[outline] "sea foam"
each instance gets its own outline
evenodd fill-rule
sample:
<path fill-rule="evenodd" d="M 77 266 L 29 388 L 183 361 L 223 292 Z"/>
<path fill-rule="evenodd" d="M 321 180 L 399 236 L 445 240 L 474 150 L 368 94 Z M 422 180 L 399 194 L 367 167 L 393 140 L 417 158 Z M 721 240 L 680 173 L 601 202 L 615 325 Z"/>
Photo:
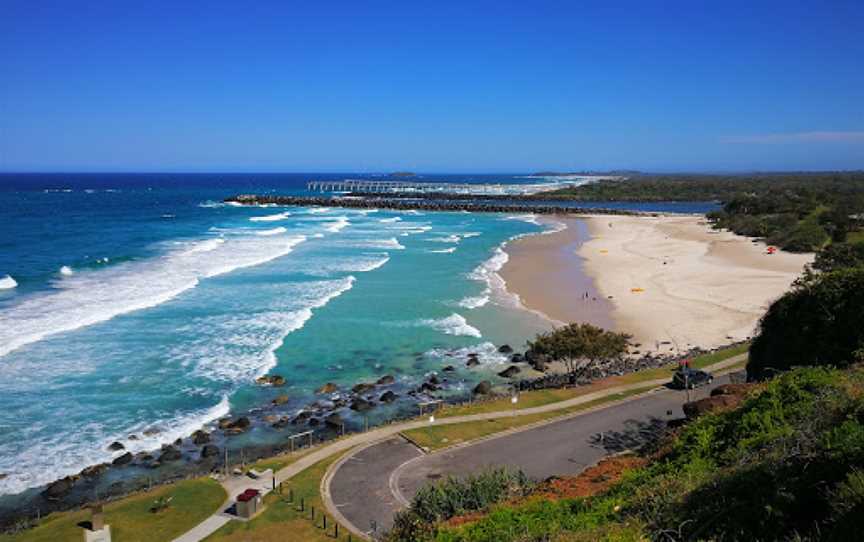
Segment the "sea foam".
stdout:
<path fill-rule="evenodd" d="M 482 337 L 480 331 L 467 323 L 466 319 L 458 313 L 454 313 L 447 317 L 439 319 L 428 319 L 420 320 L 419 324 L 431 327 L 446 334 L 458 336 L 469 336 L 478 338 Z"/>
<path fill-rule="evenodd" d="M 286 211 L 281 213 L 270 215 L 250 217 L 249 220 L 253 222 L 266 222 L 279 221 L 284 220 L 291 216 L 291 213 Z"/>
<path fill-rule="evenodd" d="M 18 282 L 8 274 L 1 278 L 0 279 L 0 290 L 7 289 L 12 289 L 18 286 Z"/>

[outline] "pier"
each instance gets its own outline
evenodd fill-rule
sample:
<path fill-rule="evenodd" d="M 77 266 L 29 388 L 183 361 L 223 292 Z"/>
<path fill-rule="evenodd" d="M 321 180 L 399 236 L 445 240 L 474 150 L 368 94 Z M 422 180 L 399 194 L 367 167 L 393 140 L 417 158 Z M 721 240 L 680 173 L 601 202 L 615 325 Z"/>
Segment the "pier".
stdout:
<path fill-rule="evenodd" d="M 572 183 L 562 183 L 555 185 L 547 184 L 479 184 L 436 182 L 430 182 L 403 180 L 368 180 L 347 179 L 335 181 L 311 181 L 307 183 L 307 190 L 311 192 L 335 192 L 373 194 L 447 194 L 470 195 L 524 195 L 567 186 Z"/>

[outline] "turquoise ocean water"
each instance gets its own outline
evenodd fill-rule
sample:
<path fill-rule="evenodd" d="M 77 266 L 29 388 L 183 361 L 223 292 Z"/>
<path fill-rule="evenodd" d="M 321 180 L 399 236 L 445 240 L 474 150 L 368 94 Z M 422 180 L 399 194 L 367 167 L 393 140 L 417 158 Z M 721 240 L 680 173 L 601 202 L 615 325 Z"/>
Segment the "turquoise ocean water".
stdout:
<path fill-rule="evenodd" d="M 517 346 L 550 324 L 540 316 L 521 309 L 495 273 L 507 259 L 500 246 L 511 238 L 544 230 L 532 216 L 378 211 L 362 212 L 333 208 L 238 207 L 222 204 L 222 198 L 240 192 L 303 193 L 304 182 L 321 176 L 279 175 L 113 175 L 0 176 L 0 286 L 0 423 L 0 494 L 14 494 L 116 457 L 106 446 L 118 440 L 133 452 L 155 449 L 229 414 L 255 412 L 281 393 L 291 398 L 274 413 L 290 415 L 315 398 L 314 390 L 330 380 L 344 387 L 392 373 L 403 390 L 450 363 L 458 366 L 444 393 L 461 393 L 478 380 L 501 369 L 506 358 L 495 351 L 502 342 Z M 231 442 L 234 447 L 284 440 L 285 434 L 262 425 Z M 255 378 L 270 373 L 284 375 L 288 385 L 278 389 L 256 385 Z M 462 361 L 465 351 L 480 351 L 481 367 L 467 370 Z M 395 405 L 374 411 L 379 419 L 405 406 Z M 508 176 L 504 182 L 526 182 Z M 490 181 L 482 175 L 469 181 Z"/>

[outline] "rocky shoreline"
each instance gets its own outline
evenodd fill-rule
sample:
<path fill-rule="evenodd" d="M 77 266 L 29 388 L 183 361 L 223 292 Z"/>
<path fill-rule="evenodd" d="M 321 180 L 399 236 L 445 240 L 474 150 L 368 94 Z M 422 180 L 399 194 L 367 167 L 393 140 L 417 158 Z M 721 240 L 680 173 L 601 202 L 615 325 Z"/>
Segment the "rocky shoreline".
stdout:
<path fill-rule="evenodd" d="M 246 205 L 313 206 L 336 207 L 358 209 L 374 209 L 444 211 L 486 212 L 493 213 L 529 213 L 550 215 L 564 212 L 569 213 L 641 216 L 657 216 L 659 213 L 652 213 L 615 209 L 568 207 L 550 204 L 537 204 L 528 199 L 512 196 L 506 199 L 513 201 L 525 201 L 525 204 L 517 204 L 495 203 L 493 199 L 483 203 L 476 199 L 463 201 L 458 198 L 439 199 L 431 195 L 412 194 L 409 199 L 400 199 L 391 195 L 387 197 L 361 197 L 357 196 L 339 197 L 311 196 L 288 196 L 244 194 L 228 198 L 224 202 Z"/>
<path fill-rule="evenodd" d="M 113 461 L 87 467 L 75 475 L 67 476 L 42 488 L 25 492 L 30 498 L 21 499 L 21 507 L 0 510 L 0 531 L 16 528 L 28 519 L 54 511 L 74 509 L 99 501 L 113 500 L 154 486 L 225 470 L 225 448 L 230 446 L 230 439 L 258 427 L 279 431 L 290 429 L 290 434 L 312 432 L 312 438 L 297 443 L 299 447 L 315 441 L 325 441 L 347 432 L 364 430 L 369 422 L 367 415 L 377 410 L 388 409 L 388 415 L 378 423 L 392 423 L 417 416 L 417 403 L 428 401 L 448 403 L 489 400 L 517 391 L 583 386 L 600 379 L 664 366 L 683 358 L 705 353 L 697 348 L 678 356 L 647 355 L 637 358 L 622 358 L 577 375 L 551 373 L 549 359 L 516 352 L 508 345 L 501 345 L 496 351 L 509 360 L 495 378 L 477 381 L 469 393 L 441 396 L 456 384 L 463 384 L 468 380 L 458 378 L 457 373 L 481 366 L 478 352 L 470 352 L 459 358 L 456 352 L 450 353 L 451 363 L 439 371 L 428 373 L 419 384 L 405 385 L 389 374 L 372 381 L 359 382 L 348 389 L 328 381 L 316 391 L 316 399 L 291 413 L 279 409 L 289 401 L 286 394 L 278 393 L 270 403 L 242 414 L 223 418 L 155 451 L 132 454 L 119 442 L 111 443 L 107 448 L 117 454 Z M 287 452 L 293 448 L 289 440 L 284 438 L 278 444 L 243 447 L 243 458 L 245 463 Z M 258 379 L 258 385 L 279 389 L 287 383 L 283 375 L 271 374 Z M 236 451 L 232 451 L 227 466 L 231 471 L 238 466 Z M 525 372 L 540 373 L 539 377 L 523 378 Z"/>

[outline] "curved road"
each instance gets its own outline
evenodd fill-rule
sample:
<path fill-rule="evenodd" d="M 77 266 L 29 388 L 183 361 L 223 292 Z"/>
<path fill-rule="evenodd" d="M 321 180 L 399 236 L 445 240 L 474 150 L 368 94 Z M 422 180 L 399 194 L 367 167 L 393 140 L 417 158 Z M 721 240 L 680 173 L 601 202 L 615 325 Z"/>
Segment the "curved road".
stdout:
<path fill-rule="evenodd" d="M 395 512 L 403 508 L 423 485 L 449 475 L 464 476 L 492 466 L 518 468 L 534 479 L 542 479 L 555 475 L 574 475 L 609 454 L 637 447 L 644 442 L 670 419 L 683 417 L 682 405 L 686 400 L 685 392 L 656 388 L 650 392 L 543 424 L 517 429 L 426 455 L 399 435 L 367 446 L 347 455 L 333 465 L 322 483 L 322 493 L 330 512 L 356 533 L 369 536 L 390 528 Z M 693 400 L 707 396 L 712 388 L 729 381 L 729 376 L 716 377 L 714 385 L 690 392 Z"/>

